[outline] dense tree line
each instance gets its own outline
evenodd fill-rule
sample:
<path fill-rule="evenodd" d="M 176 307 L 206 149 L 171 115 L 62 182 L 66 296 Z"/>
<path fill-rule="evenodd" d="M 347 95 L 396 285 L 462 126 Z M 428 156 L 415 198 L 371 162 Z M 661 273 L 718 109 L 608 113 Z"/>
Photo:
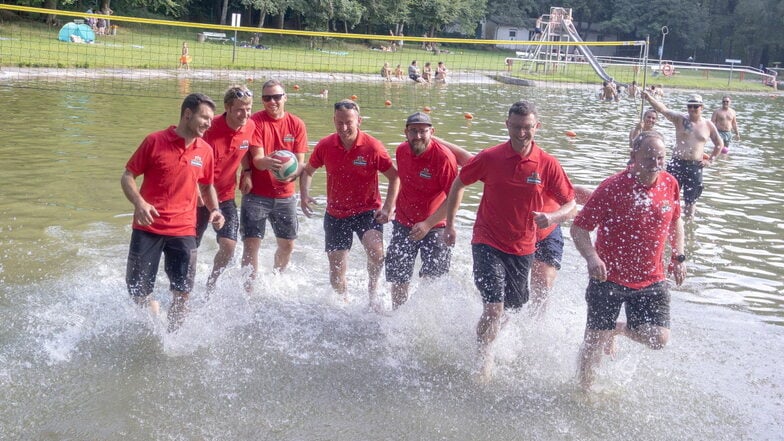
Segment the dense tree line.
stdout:
<path fill-rule="evenodd" d="M 663 57 L 682 61 L 692 57 L 697 61 L 723 63 L 725 58 L 739 58 L 747 65 L 770 64 L 784 59 L 784 0 L 620 0 L 571 0 L 556 4 L 539 0 L 26 0 L 17 3 L 51 8 L 104 10 L 110 8 L 118 14 L 147 16 L 154 15 L 183 20 L 225 24 L 233 11 L 243 13 L 243 26 L 380 34 L 386 35 L 391 31 L 396 34 L 441 36 L 459 34 L 475 38 L 481 21 L 487 17 L 498 17 L 513 25 L 531 25 L 535 17 L 548 12 L 551 6 L 571 8 L 576 22 L 593 26 L 622 40 L 651 39 L 651 56 L 656 59 L 662 38 L 662 27 L 667 26 Z"/>

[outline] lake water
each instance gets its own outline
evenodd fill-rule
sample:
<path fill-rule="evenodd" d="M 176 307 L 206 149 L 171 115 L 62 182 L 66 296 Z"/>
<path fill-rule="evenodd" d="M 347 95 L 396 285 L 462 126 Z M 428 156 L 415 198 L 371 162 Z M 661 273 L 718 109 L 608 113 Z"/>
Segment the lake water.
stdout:
<path fill-rule="evenodd" d="M 780 439 L 784 424 L 784 326 L 784 236 L 781 145 L 784 98 L 765 95 L 734 95 L 744 140 L 707 172 L 696 219 L 687 228 L 688 278 L 683 286 L 672 290 L 672 338 L 669 347 L 658 353 L 621 340 L 617 359 L 602 361 L 596 394 L 582 397 L 575 385 L 576 356 L 585 322 L 586 267 L 569 240 L 547 316 L 533 321 L 524 313 L 514 316 L 497 341 L 498 376 L 490 386 L 474 385 L 474 327 L 482 307 L 471 279 L 470 227 L 481 188 L 473 186 L 464 200 L 451 275 L 433 283 L 412 282 L 412 299 L 389 317 L 366 312 L 364 252 L 352 250 L 349 271 L 351 302 L 338 302 L 329 285 L 321 219 L 303 219 L 290 272 L 271 276 L 272 246 L 265 240 L 260 261 L 264 268 L 256 295 L 246 296 L 241 288 L 244 273 L 235 263 L 219 281 L 217 294 L 206 300 L 203 287 L 216 247 L 210 232 L 202 247 L 191 313 L 180 331 L 172 335 L 129 302 L 124 280 L 132 208 L 119 187 L 124 164 L 146 134 L 176 123 L 180 102 L 174 99 L 35 89 L 24 83 L 0 86 L 2 131 L 0 142 L 0 392 L 0 439 L 80 439 L 463 440 Z M 536 136 L 541 146 L 559 158 L 574 183 L 593 186 L 626 164 L 627 133 L 640 113 L 632 101 L 598 103 L 592 88 L 527 88 L 466 84 L 426 89 L 397 83 L 372 90 L 375 102 L 365 102 L 363 128 L 393 148 L 402 140 L 404 116 L 425 105 L 432 107 L 437 134 L 475 151 L 505 140 L 504 118 L 511 102 L 524 97 L 538 103 L 543 126 Z M 320 85 L 302 82 L 302 92 L 290 90 L 289 109 L 306 120 L 311 144 L 331 132 L 331 103 L 354 92 L 349 84 L 331 84 L 329 101 L 312 94 Z M 680 110 L 689 91 L 671 91 L 664 102 Z M 155 295 L 168 307 L 167 278 L 159 274 Z M 194 85 L 162 80 L 161 87 L 189 92 Z M 227 84 L 199 83 L 216 99 Z M 720 103 L 721 92 L 703 94 L 709 111 Z M 324 201 L 322 170 L 312 192 Z M 672 125 L 660 120 L 659 129 L 672 140 Z M 385 107 L 378 97 L 390 98 L 396 105 Z"/>

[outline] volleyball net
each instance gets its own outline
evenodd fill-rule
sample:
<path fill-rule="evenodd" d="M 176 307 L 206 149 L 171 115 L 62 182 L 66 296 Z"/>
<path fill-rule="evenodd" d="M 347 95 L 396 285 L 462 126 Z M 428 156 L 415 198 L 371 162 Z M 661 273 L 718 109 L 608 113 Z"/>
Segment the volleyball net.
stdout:
<path fill-rule="evenodd" d="M 399 89 L 416 103 L 426 103 L 429 95 L 438 94 L 444 84 L 482 84 L 484 88 L 504 87 L 508 84 L 579 88 L 589 85 L 599 86 L 608 77 L 621 84 L 640 80 L 647 57 L 645 41 L 618 41 L 584 42 L 562 37 L 525 41 L 417 37 L 304 31 L 192 23 L 4 5 L 0 5 L 4 20 L 0 30 L 0 76 L 3 87 L 54 89 L 125 95 L 181 98 L 192 91 L 220 94 L 230 84 L 246 84 L 253 89 L 271 77 L 281 80 L 288 89 L 324 96 L 336 83 L 351 84 L 352 93 L 363 97 L 364 106 L 385 106 L 390 89 Z M 422 83 L 410 78 L 409 68 L 415 60 Z M 598 57 L 591 50 L 624 57 Z M 344 97 L 331 95 L 330 100 Z M 446 69 L 442 76 L 439 67 Z"/>

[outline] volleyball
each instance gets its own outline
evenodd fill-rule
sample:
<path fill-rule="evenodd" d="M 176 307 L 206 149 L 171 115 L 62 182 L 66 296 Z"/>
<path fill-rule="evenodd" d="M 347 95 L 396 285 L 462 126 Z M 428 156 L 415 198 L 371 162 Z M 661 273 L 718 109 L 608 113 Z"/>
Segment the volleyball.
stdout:
<path fill-rule="evenodd" d="M 277 170 L 270 170 L 275 178 L 280 181 L 287 181 L 297 172 L 299 165 L 296 155 L 292 152 L 287 150 L 278 150 L 273 152 L 271 156 L 281 162 L 281 167 Z"/>

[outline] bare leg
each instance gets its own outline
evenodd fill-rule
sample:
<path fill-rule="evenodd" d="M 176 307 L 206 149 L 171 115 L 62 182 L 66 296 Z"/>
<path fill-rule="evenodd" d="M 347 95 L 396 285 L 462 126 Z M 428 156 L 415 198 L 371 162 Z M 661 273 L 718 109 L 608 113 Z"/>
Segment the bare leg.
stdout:
<path fill-rule="evenodd" d="M 693 204 L 684 204 L 684 217 L 689 220 L 693 219 L 693 215 L 694 217 L 696 203 L 691 203 Z"/>
<path fill-rule="evenodd" d="M 248 237 L 243 240 L 244 246 L 242 260 L 242 267 L 244 268 L 250 265 L 251 273 L 245 283 L 246 292 L 251 293 L 253 290 L 253 284 L 257 275 L 258 269 L 258 255 L 262 240 L 260 238 Z"/>
<path fill-rule="evenodd" d="M 409 283 L 394 283 L 391 287 L 392 301 L 392 305 L 393 309 L 396 309 L 403 304 L 408 300 L 408 291 Z"/>
<path fill-rule="evenodd" d="M 223 237 L 219 237 L 218 240 L 219 249 L 214 258 L 214 263 L 212 271 L 207 281 L 207 289 L 208 293 L 214 291 L 216 282 L 221 273 L 223 272 L 233 257 L 236 246 L 236 241 Z"/>
<path fill-rule="evenodd" d="M 293 251 L 294 245 L 294 239 L 285 239 L 277 238 L 277 249 L 274 256 L 274 270 L 279 272 L 283 272 L 287 267 L 290 261 L 290 258 Z"/>
<path fill-rule="evenodd" d="M 345 302 L 347 299 L 346 295 L 347 291 L 346 273 L 347 267 L 347 259 L 349 250 L 338 250 L 338 251 L 327 252 L 330 269 L 330 282 L 333 288 L 341 297 Z"/>
<path fill-rule="evenodd" d="M 484 303 L 484 309 L 476 328 L 477 339 L 479 346 L 479 369 L 478 376 L 479 381 L 485 383 L 491 380 L 493 375 L 494 361 L 492 346 L 500 330 L 502 316 L 504 315 L 503 302 L 497 303 Z"/>
<path fill-rule="evenodd" d="M 658 350 L 664 348 L 668 342 L 670 333 L 668 328 L 648 324 L 644 324 L 634 329 L 628 328 L 625 323 L 618 323 L 616 327 L 615 335 L 621 334 L 636 342 L 640 343 L 651 349 Z M 623 332 L 618 332 L 620 327 Z"/>
<path fill-rule="evenodd" d="M 556 268 L 544 262 L 534 259 L 531 272 L 531 306 L 533 314 L 541 317 L 545 312 L 549 295 L 553 287 L 557 272 Z"/>
<path fill-rule="evenodd" d="M 148 308 L 151 314 L 155 316 L 159 315 L 160 311 L 160 303 L 156 300 L 152 299 L 150 295 L 145 296 L 132 296 L 132 298 L 137 305 L 144 308 Z"/>
<path fill-rule="evenodd" d="M 169 322 L 168 331 L 173 332 L 180 328 L 188 311 L 188 305 L 189 293 L 178 291 L 172 291 L 172 303 L 169 309 L 167 316 Z"/>
<path fill-rule="evenodd" d="M 608 340 L 612 339 L 614 331 L 606 331 L 585 329 L 584 340 L 579 353 L 579 359 L 578 382 L 583 390 L 588 391 L 591 387 L 595 378 L 594 370 L 601 358 L 602 352 L 602 348 L 606 346 Z"/>
<path fill-rule="evenodd" d="M 377 301 L 377 288 L 379 275 L 383 266 L 384 261 L 383 236 L 381 232 L 376 230 L 369 230 L 362 236 L 362 243 L 365 249 L 367 257 L 367 269 L 369 277 L 368 284 L 369 304 L 374 310 L 378 306 Z"/>

